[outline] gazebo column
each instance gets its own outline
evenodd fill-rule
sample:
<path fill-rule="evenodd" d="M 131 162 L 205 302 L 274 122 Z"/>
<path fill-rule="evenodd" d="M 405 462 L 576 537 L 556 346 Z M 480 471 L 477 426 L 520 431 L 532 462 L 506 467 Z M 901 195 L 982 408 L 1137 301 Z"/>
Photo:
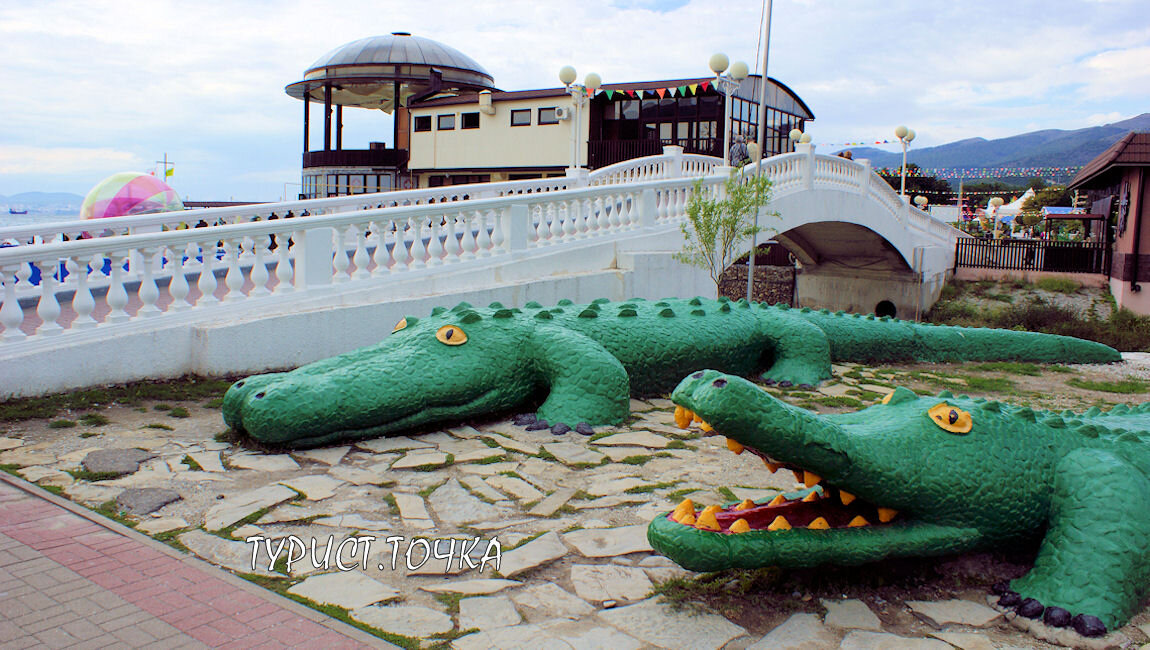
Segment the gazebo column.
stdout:
<path fill-rule="evenodd" d="M 337 105 L 336 110 L 336 150 L 342 150 L 342 128 L 343 124 L 342 119 L 342 105 Z"/>
<path fill-rule="evenodd" d="M 305 91 L 303 105 L 304 112 L 303 121 L 303 152 L 306 154 L 309 150 L 309 140 L 310 118 L 309 111 L 310 97 L 305 87 Z"/>
<path fill-rule="evenodd" d="M 331 135 L 332 109 L 331 104 L 332 96 L 330 83 L 325 83 L 324 88 L 325 116 L 324 137 L 324 151 L 331 151 Z"/>

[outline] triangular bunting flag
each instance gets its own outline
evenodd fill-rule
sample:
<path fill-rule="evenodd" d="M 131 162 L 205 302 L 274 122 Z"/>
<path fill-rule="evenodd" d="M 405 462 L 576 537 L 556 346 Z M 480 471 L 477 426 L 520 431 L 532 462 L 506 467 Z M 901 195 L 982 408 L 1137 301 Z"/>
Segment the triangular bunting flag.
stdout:
<path fill-rule="evenodd" d="M 666 89 L 662 88 L 657 88 L 656 91 L 659 97 L 663 98 L 666 92 Z"/>
<path fill-rule="evenodd" d="M 678 87 L 679 96 L 686 96 L 686 91 L 687 87 L 686 86 L 682 86 Z"/>
<path fill-rule="evenodd" d="M 697 94 L 699 86 L 699 84 L 692 84 L 691 83 L 690 88 L 692 94 Z"/>
<path fill-rule="evenodd" d="M 710 84 L 710 82 L 709 81 L 705 81 L 700 83 L 700 86 L 704 92 L 707 90 Z"/>
<path fill-rule="evenodd" d="M 667 92 L 670 97 L 674 97 L 675 95 L 675 88 L 669 86 L 666 90 Z"/>
<path fill-rule="evenodd" d="M 608 89 L 610 90 L 606 90 L 606 92 L 608 100 L 611 100 L 615 91 Z"/>

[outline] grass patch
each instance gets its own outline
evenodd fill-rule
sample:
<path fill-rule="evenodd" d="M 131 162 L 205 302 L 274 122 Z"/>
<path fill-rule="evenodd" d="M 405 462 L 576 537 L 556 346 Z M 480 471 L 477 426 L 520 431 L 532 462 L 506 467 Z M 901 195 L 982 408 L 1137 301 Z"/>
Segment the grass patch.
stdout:
<path fill-rule="evenodd" d="M 1129 379 L 1115 382 L 1107 381 L 1093 381 L 1076 378 L 1067 380 L 1066 384 L 1073 387 L 1087 390 L 1125 394 L 1137 394 L 1147 392 L 1150 388 L 1150 384 L 1144 381 L 1133 379 Z"/>
<path fill-rule="evenodd" d="M 971 370 L 987 372 L 1000 372 L 1011 374 L 1030 376 L 1040 376 L 1042 368 L 1037 364 L 1021 362 L 1000 361 L 994 362 L 983 363 L 970 367 Z"/>
<path fill-rule="evenodd" d="M 90 432 L 84 432 L 79 435 L 80 439 L 84 439 L 92 437 L 100 436 L 101 434 L 97 432 L 93 432 L 89 431 Z"/>
<path fill-rule="evenodd" d="M 484 465 L 491 464 L 499 462 L 506 460 L 506 455 L 496 455 L 483 458 L 472 462 L 474 464 Z"/>
<path fill-rule="evenodd" d="M 643 455 L 636 455 L 632 456 L 628 456 L 617 462 L 624 464 L 641 466 L 653 459 L 653 456 Z"/>
<path fill-rule="evenodd" d="M 535 457 L 544 460 L 558 462 L 558 458 L 545 449 L 541 448 L 540 449 L 539 453 L 535 455 Z"/>
<path fill-rule="evenodd" d="M 75 480 L 81 480 L 93 482 L 116 479 L 124 475 L 114 472 L 93 472 L 81 469 L 82 470 L 66 470 Z"/>
<path fill-rule="evenodd" d="M 143 426 L 143 428 L 147 428 L 163 430 L 170 431 L 174 431 L 174 428 L 168 425 L 160 423 L 150 423 Z"/>
<path fill-rule="evenodd" d="M 203 408 L 212 409 L 218 409 L 222 408 L 224 400 L 223 397 L 217 397 L 210 400 L 203 405 Z"/>
<path fill-rule="evenodd" d="M 816 399 L 813 402 L 828 407 L 838 407 L 861 408 L 865 404 L 859 400 L 852 397 L 844 396 L 828 396 Z"/>
<path fill-rule="evenodd" d="M 382 497 L 382 499 L 389 507 L 391 514 L 399 514 L 399 509 L 393 493 L 389 493 Z"/>
<path fill-rule="evenodd" d="M 454 463 L 454 456 L 451 454 L 447 454 L 445 462 L 442 464 L 434 464 L 434 463 L 416 466 L 410 469 L 415 471 L 428 472 L 444 469 L 453 465 Z"/>
<path fill-rule="evenodd" d="M 973 391 L 1003 393 L 1011 393 L 1015 392 L 1016 386 L 1012 380 L 1005 378 L 987 377 L 972 375 L 966 377 L 967 388 Z"/>
<path fill-rule="evenodd" d="M 444 606 L 445 612 L 449 615 L 453 616 L 459 613 L 459 602 L 468 595 L 457 593 L 437 593 L 433 595 L 434 599 Z"/>
<path fill-rule="evenodd" d="M 94 427 L 106 425 L 111 422 L 109 418 L 101 414 L 95 413 L 86 413 L 79 418 L 79 422 L 85 425 Z"/>
<path fill-rule="evenodd" d="M 681 440 L 673 440 L 666 445 L 665 449 L 683 449 L 695 451 L 697 447 L 687 444 Z"/>
<path fill-rule="evenodd" d="M 666 496 L 672 501 L 678 501 L 699 490 L 698 488 L 686 488 L 671 492 Z"/>
<path fill-rule="evenodd" d="M 501 549 L 501 553 L 506 553 L 506 552 L 522 546 L 544 535 L 548 531 L 540 531 L 522 539 L 513 545 Z"/>
<path fill-rule="evenodd" d="M 669 488 L 677 485 L 682 481 L 673 481 L 671 482 L 661 482 L 653 484 L 638 486 L 625 490 L 625 493 L 630 494 L 642 494 L 654 492 L 655 490 Z"/>
<path fill-rule="evenodd" d="M 606 431 L 602 432 L 596 433 L 587 438 L 588 442 L 593 442 L 600 439 L 612 436 L 617 434 L 619 432 L 613 431 Z"/>
<path fill-rule="evenodd" d="M 137 523 L 123 516 L 122 511 L 117 504 L 115 500 L 108 500 L 91 509 L 95 512 L 130 528 L 135 528 Z"/>
<path fill-rule="evenodd" d="M 593 500 L 597 498 L 584 490 L 580 489 L 572 496 L 572 500 Z"/>
<path fill-rule="evenodd" d="M 1039 288 L 1048 291 L 1068 294 L 1075 293 L 1080 289 L 1081 285 L 1077 282 L 1071 279 L 1055 277 L 1048 277 L 1037 280 L 1034 284 Z"/>
<path fill-rule="evenodd" d="M 186 408 L 182 407 L 175 407 L 170 409 L 168 413 L 168 417 L 179 418 L 186 418 L 190 417 L 190 413 Z"/>
<path fill-rule="evenodd" d="M 59 486 L 51 485 L 38 485 L 40 488 L 57 496 L 63 497 L 65 496 L 63 488 Z"/>
<path fill-rule="evenodd" d="M 500 475 L 518 479 L 527 482 L 525 478 L 521 475 L 516 472 L 512 471 L 506 471 L 498 473 Z"/>
<path fill-rule="evenodd" d="M 169 411 L 173 409 L 171 405 L 164 403 L 155 404 L 152 408 L 156 411 Z"/>
<path fill-rule="evenodd" d="M 78 423 L 74 421 L 65 419 L 60 419 L 49 422 L 48 427 L 52 429 L 72 428 L 76 427 Z"/>
<path fill-rule="evenodd" d="M 722 498 L 729 502 L 739 501 L 738 497 L 729 488 L 724 486 L 716 489 L 716 490 Z"/>
<path fill-rule="evenodd" d="M 424 488 L 417 493 L 420 497 L 425 498 L 429 497 L 434 491 L 446 483 L 444 480 L 443 482 L 433 485 Z"/>
<path fill-rule="evenodd" d="M 236 541 L 232 534 L 235 530 L 245 525 L 253 524 L 267 514 L 271 508 L 261 508 L 236 522 L 228 526 L 216 531 L 206 531 L 206 532 L 231 541 Z"/>
<path fill-rule="evenodd" d="M 64 410 L 87 410 L 115 404 L 134 406 L 145 400 L 169 400 L 173 401 L 198 400 L 221 397 L 232 382 L 226 379 L 210 379 L 194 376 L 189 376 L 178 380 L 141 382 L 126 385 L 98 388 L 33 398 L 21 398 L 0 402 L 0 421 L 21 421 L 34 418 L 47 419 Z"/>
<path fill-rule="evenodd" d="M 187 466 L 191 471 L 203 471 L 202 466 L 197 462 L 189 455 L 185 455 L 182 459 L 181 462 Z"/>

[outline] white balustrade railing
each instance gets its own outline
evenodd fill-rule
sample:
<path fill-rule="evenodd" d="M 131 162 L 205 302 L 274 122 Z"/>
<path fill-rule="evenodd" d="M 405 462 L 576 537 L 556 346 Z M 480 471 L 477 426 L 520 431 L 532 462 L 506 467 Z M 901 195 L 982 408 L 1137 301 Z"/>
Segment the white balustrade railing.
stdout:
<path fill-rule="evenodd" d="M 681 219 L 694 179 L 683 178 L 599 187 L 591 187 L 431 204 L 367 209 L 299 219 L 284 219 L 0 248 L 0 339 L 6 342 L 60 335 L 97 327 L 282 295 L 334 283 L 376 280 L 449 265 L 462 266 L 541 247 L 559 247 L 594 237 L 624 235 L 631 231 L 674 223 Z M 723 180 L 715 176 L 707 181 L 709 189 Z M 39 284 L 32 283 L 33 273 L 39 273 Z"/>

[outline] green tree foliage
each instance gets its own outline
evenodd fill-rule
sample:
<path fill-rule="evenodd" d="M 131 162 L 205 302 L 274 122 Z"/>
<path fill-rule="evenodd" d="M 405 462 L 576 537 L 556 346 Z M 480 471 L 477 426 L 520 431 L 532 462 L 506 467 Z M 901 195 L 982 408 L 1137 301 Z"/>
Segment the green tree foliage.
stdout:
<path fill-rule="evenodd" d="M 1052 206 L 1070 207 L 1072 200 L 1071 194 L 1065 186 L 1061 185 L 1046 186 L 1044 182 L 1042 188 L 1036 188 L 1035 195 L 1027 199 L 1023 204 L 1021 216 L 1022 222 L 1028 226 L 1033 226 L 1040 222 L 1042 218 L 1041 212 L 1043 207 Z"/>
<path fill-rule="evenodd" d="M 722 197 L 718 198 L 703 189 L 701 180 L 696 183 L 687 205 L 688 220 L 680 226 L 685 239 L 684 249 L 673 256 L 675 260 L 707 270 L 716 286 L 716 294 L 721 274 L 735 259 L 752 236 L 765 231 L 763 226 L 754 227 L 754 217 L 771 199 L 771 180 L 764 175 L 746 175 L 736 171 L 724 184 Z M 778 213 L 767 213 L 767 216 L 778 217 Z"/>

